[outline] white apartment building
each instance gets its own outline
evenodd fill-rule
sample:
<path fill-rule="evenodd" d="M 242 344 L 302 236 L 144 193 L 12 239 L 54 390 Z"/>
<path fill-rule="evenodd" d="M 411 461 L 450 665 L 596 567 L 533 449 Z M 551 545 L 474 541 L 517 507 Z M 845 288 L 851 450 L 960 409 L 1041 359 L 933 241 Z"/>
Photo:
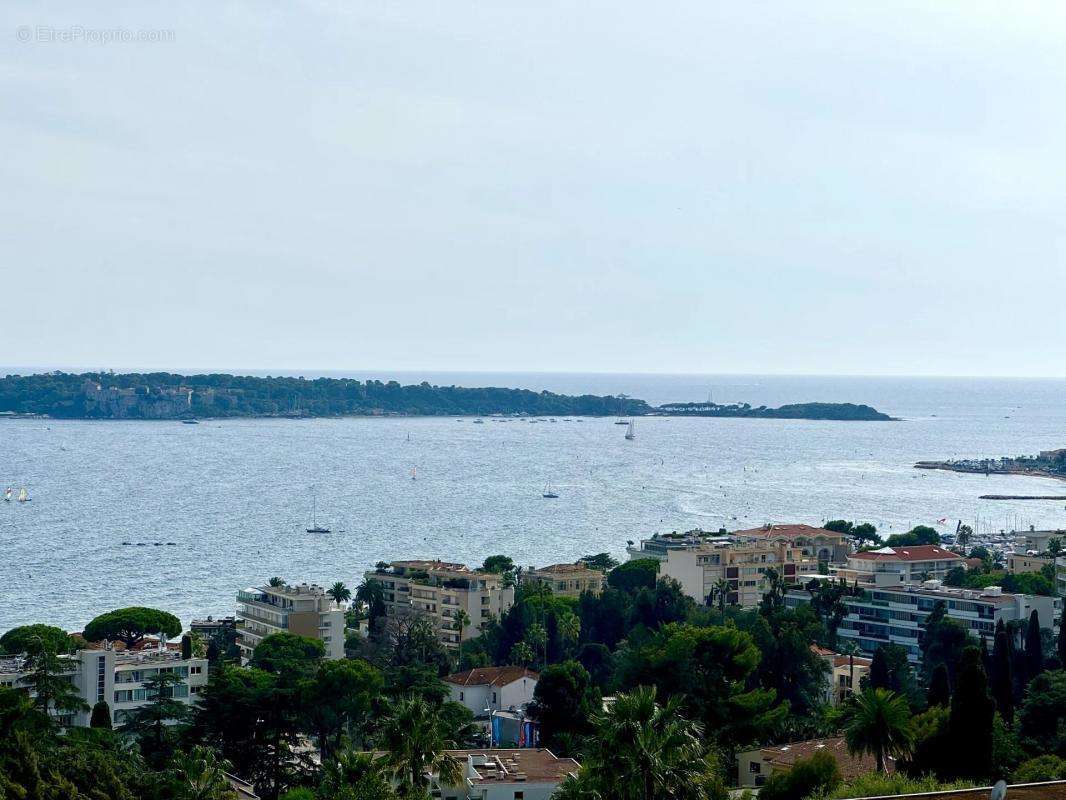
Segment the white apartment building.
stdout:
<path fill-rule="evenodd" d="M 323 586 L 305 584 L 253 587 L 237 592 L 237 641 L 243 660 L 250 659 L 255 648 L 264 638 L 273 634 L 284 632 L 321 640 L 325 646 L 325 657 L 332 660 L 344 658 L 345 630 L 344 612 L 325 592 Z"/>
<path fill-rule="evenodd" d="M 557 757 L 549 750 L 540 748 L 518 749 L 456 750 L 445 751 L 463 764 L 463 783 L 459 786 L 442 785 L 436 775 L 432 776 L 432 796 L 441 800 L 549 800 L 567 776 L 577 774 L 581 767 L 574 759 Z"/>
<path fill-rule="evenodd" d="M 387 614 L 394 615 L 408 613 L 413 609 L 432 618 L 439 639 L 445 647 L 457 650 L 460 642 L 460 632 L 454 618 L 460 610 L 465 611 L 470 621 L 462 630 L 462 640 L 477 636 L 490 620 L 499 616 L 510 608 L 514 600 L 514 587 L 504 586 L 501 575 L 475 571 L 462 564 L 423 560 L 393 561 L 388 566 L 365 574 L 366 579 L 379 582 L 383 587 Z"/>
<path fill-rule="evenodd" d="M 951 568 L 966 565 L 966 558 L 936 545 L 920 545 L 908 547 L 885 547 L 875 550 L 853 553 L 848 557 L 846 566 L 830 566 L 830 572 L 833 577 L 845 580 L 850 585 L 857 582 L 859 587 L 884 586 L 898 586 L 909 583 L 920 583 L 926 580 L 943 578 Z"/>
<path fill-rule="evenodd" d="M 208 680 L 208 661 L 204 658 L 183 659 L 180 650 L 159 647 L 131 651 L 108 649 L 86 649 L 62 658 L 69 666 L 69 679 L 90 710 L 59 717 L 61 724 L 76 726 L 89 726 L 92 705 L 105 700 L 111 709 L 113 725 L 122 726 L 133 711 L 152 701 L 143 682 L 161 672 L 174 672 L 183 679 L 172 687 L 173 697 L 187 704 L 193 704 Z M 23 688 L 27 665 L 23 655 L 0 659 L 0 687 Z"/>
<path fill-rule="evenodd" d="M 977 639 L 982 634 L 993 636 L 997 621 L 1001 619 L 1005 622 L 1028 620 L 1032 611 L 1036 610 L 1041 627 L 1053 629 L 1061 602 L 1058 598 L 1032 595 L 1006 594 L 997 585 L 975 590 L 942 587 L 939 580 L 930 580 L 920 585 L 869 588 L 859 597 L 841 598 L 849 611 L 836 632 L 841 640 L 854 642 L 863 654 L 872 656 L 878 647 L 890 643 L 898 644 L 905 649 L 911 662 L 918 663 L 921 657 L 920 644 L 925 620 L 939 601 L 945 602 L 947 616 L 959 622 Z M 792 589 L 785 594 L 786 607 L 795 607 L 811 601 L 811 594 L 804 589 Z"/>

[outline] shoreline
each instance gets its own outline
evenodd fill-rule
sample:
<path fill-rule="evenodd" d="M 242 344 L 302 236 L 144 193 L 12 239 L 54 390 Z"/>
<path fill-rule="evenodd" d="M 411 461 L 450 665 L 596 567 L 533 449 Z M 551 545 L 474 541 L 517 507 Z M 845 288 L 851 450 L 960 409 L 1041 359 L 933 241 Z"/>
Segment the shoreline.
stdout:
<path fill-rule="evenodd" d="M 1049 478 L 1061 481 L 1066 481 L 1066 476 L 1041 469 L 1015 468 L 986 468 L 968 467 L 947 462 L 929 461 L 919 461 L 913 467 L 917 469 L 937 470 L 968 474 L 989 476 L 994 475 L 1002 475 Z"/>

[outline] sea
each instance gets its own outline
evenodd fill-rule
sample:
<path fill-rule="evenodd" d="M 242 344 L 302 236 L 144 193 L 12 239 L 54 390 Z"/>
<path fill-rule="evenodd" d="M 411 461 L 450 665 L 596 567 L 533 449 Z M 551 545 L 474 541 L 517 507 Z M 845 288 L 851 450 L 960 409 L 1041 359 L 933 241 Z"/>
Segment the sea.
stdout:
<path fill-rule="evenodd" d="M 481 373 L 352 372 L 319 374 L 447 385 L 517 387 L 565 393 L 624 394 L 656 404 L 672 401 L 748 402 L 754 405 L 820 401 L 865 403 L 900 419 L 891 423 L 748 419 L 637 418 L 632 442 L 613 418 L 495 419 L 477 425 L 472 418 L 206 419 L 193 426 L 176 422 L 0 420 L 0 486 L 26 487 L 32 502 L 0 503 L 0 629 L 39 621 L 78 631 L 96 613 L 141 604 L 170 610 L 183 619 L 233 613 L 237 591 L 279 576 L 291 582 L 356 585 L 378 560 L 429 558 L 479 565 L 488 554 L 510 554 L 522 566 L 565 562 L 603 550 L 623 560 L 628 542 L 672 530 L 749 528 L 769 523 L 818 523 L 835 518 L 872 522 L 885 535 L 925 523 L 950 532 L 960 520 L 983 531 L 1066 526 L 1066 501 L 980 501 L 980 494 L 1066 494 L 1066 483 L 1040 477 L 971 475 L 913 469 L 918 460 L 1029 454 L 1066 445 L 1066 380 L 1038 379 Z M 325 534 L 310 534 L 313 495 Z M 560 497 L 541 497 L 549 483 Z"/>

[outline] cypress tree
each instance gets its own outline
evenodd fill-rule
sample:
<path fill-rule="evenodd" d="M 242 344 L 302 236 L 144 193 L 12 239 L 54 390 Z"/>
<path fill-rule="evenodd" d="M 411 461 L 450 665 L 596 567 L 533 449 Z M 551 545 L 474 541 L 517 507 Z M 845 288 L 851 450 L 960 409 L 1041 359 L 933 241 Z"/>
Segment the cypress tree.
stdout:
<path fill-rule="evenodd" d="M 112 730 L 111 712 L 109 705 L 106 701 L 102 700 L 93 705 L 90 720 L 90 728 Z"/>
<path fill-rule="evenodd" d="M 981 652 L 982 664 L 987 675 L 992 675 L 992 661 L 988 650 L 987 639 L 983 632 L 981 638 Z"/>
<path fill-rule="evenodd" d="M 1025 642 L 1026 676 L 1027 682 L 1032 680 L 1043 671 L 1043 659 L 1042 642 L 1039 617 L 1037 612 L 1034 608 L 1029 619 Z"/>
<path fill-rule="evenodd" d="M 1066 669 L 1066 623 L 1066 619 L 1060 621 L 1060 630 L 1057 643 L 1057 651 L 1060 664 L 1060 668 Z"/>
<path fill-rule="evenodd" d="M 947 668 L 945 664 L 941 663 L 936 666 L 932 674 L 927 696 L 927 702 L 930 707 L 939 706 L 949 707 L 951 698 L 949 678 Z"/>
<path fill-rule="evenodd" d="M 978 647 L 968 646 L 962 653 L 948 722 L 949 736 L 949 751 L 947 755 L 947 771 L 950 777 L 983 781 L 988 778 L 992 762 L 992 736 L 995 705 L 988 693 L 987 677 L 982 665 Z"/>
<path fill-rule="evenodd" d="M 1012 725 L 1014 714 L 1014 702 L 1013 671 L 1006 631 L 1001 631 L 996 636 L 992 656 L 991 692 L 1001 716 L 1008 725 Z"/>
<path fill-rule="evenodd" d="M 181 653 L 182 659 L 187 661 L 192 658 L 192 638 L 188 635 L 183 635 L 181 638 Z"/>
<path fill-rule="evenodd" d="M 868 679 L 869 687 L 873 689 L 881 688 L 884 689 L 891 689 L 891 680 L 888 668 L 887 660 L 882 648 L 878 647 L 873 656 Z"/>

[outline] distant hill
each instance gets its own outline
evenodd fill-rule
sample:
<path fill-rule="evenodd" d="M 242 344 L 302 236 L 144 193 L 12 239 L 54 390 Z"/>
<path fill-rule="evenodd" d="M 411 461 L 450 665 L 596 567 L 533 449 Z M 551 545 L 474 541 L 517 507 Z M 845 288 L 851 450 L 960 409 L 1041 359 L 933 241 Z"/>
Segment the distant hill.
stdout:
<path fill-rule="evenodd" d="M 338 378 L 253 377 L 224 374 L 180 375 L 168 373 L 53 373 L 0 377 L 0 413 L 75 419 L 176 419 L 267 416 L 276 417 L 518 415 L 541 416 L 641 416 L 651 414 L 690 416 L 887 420 L 891 418 L 867 406 L 824 403 L 788 405 L 776 409 L 744 405 L 670 404 L 656 408 L 639 399 L 590 395 L 573 396 L 519 389 L 416 385 Z"/>

